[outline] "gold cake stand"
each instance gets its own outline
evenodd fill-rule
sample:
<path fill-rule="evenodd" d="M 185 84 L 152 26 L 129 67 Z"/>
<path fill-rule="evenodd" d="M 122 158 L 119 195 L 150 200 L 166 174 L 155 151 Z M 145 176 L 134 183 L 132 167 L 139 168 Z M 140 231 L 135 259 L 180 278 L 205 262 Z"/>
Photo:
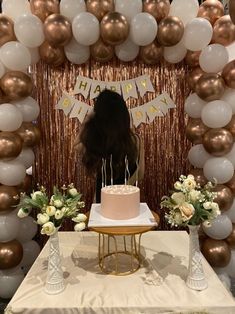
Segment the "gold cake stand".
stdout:
<path fill-rule="evenodd" d="M 153 211 L 152 213 L 157 224 L 158 225 L 152 226 L 134 226 L 126 227 L 128 226 L 108 227 L 90 227 L 89 230 L 97 232 L 99 234 L 98 255 L 98 259 L 100 268 L 104 273 L 109 274 L 121 276 L 128 275 L 135 272 L 140 268 L 141 264 L 141 255 L 140 251 L 141 245 L 141 240 L 142 234 L 154 229 L 159 225 L 160 221 L 159 215 Z"/>

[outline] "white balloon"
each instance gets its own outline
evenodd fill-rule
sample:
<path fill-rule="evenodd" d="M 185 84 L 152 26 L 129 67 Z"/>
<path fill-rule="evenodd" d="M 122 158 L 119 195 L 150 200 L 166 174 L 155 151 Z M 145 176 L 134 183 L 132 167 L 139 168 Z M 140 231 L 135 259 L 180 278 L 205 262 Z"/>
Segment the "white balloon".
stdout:
<path fill-rule="evenodd" d="M 31 216 L 27 216 L 27 217 L 20 219 L 19 220 L 19 226 L 18 233 L 16 237 L 16 239 L 23 243 L 23 242 L 27 242 L 31 240 L 36 235 L 37 231 L 37 225 L 34 220 Z"/>
<path fill-rule="evenodd" d="M 7 242 L 12 240 L 15 239 L 18 233 L 19 227 L 19 219 L 16 215 L 15 213 L 8 213 L 10 214 L 0 215 L 0 242 Z"/>
<path fill-rule="evenodd" d="M 203 71 L 207 72 L 208 73 L 216 73 L 221 71 L 228 62 L 228 57 L 229 59 L 228 53 L 226 49 L 223 45 L 217 44 L 212 44 L 208 46 L 202 49 L 202 50 L 199 57 L 199 63 Z"/>
<path fill-rule="evenodd" d="M 173 46 L 169 47 L 164 47 L 164 53 L 163 53 L 165 60 L 169 62 L 170 63 L 177 63 L 183 60 L 186 55 L 187 51 L 187 50 L 184 45 L 182 41 L 182 39 L 179 43 Z"/>
<path fill-rule="evenodd" d="M 90 50 L 89 46 L 86 46 L 78 44 L 76 40 L 74 38 L 65 46 L 64 51 L 65 49 L 65 54 L 68 60 L 73 63 L 76 64 L 82 64 L 86 62 L 89 59 L 90 55 Z"/>
<path fill-rule="evenodd" d="M 185 102 L 185 111 L 190 117 L 195 118 L 200 118 L 201 116 L 201 112 L 206 103 L 206 102 L 201 99 L 201 97 L 200 99 L 196 93 L 191 93 L 187 98 Z"/>
<path fill-rule="evenodd" d="M 194 166 L 198 168 L 203 168 L 203 167 L 206 162 L 211 156 L 204 148 L 205 147 L 201 144 L 196 145 L 192 146 L 190 150 L 189 149 L 188 158 L 190 163 Z"/>
<path fill-rule="evenodd" d="M 229 104 L 221 100 L 216 100 L 208 103 L 204 106 L 201 113 L 201 117 L 204 124 L 211 128 L 218 128 L 226 126 L 230 121 L 232 117 L 232 109 Z"/>
<path fill-rule="evenodd" d="M 31 56 L 29 50 L 29 49 L 19 42 L 13 41 L 12 41 L 5 43 L 0 49 L 0 58 L 5 67 L 6 67 L 11 70 L 22 71 L 22 70 L 26 70 L 31 63 Z"/>
<path fill-rule="evenodd" d="M 79 44 L 87 46 L 94 44 L 99 38 L 100 33 L 99 22 L 97 18 L 92 14 L 88 12 L 83 12 L 79 14 L 73 19 L 72 25 L 72 29 L 74 37 Z"/>
<path fill-rule="evenodd" d="M 22 243 L 23 249 L 23 255 L 22 262 L 21 260 L 20 266 L 24 267 L 26 266 L 30 266 L 33 264 L 40 252 L 40 247 L 36 241 L 32 240 Z"/>
<path fill-rule="evenodd" d="M 0 78 L 5 74 L 6 70 L 2 62 L 0 60 Z"/>
<path fill-rule="evenodd" d="M 206 178 L 210 181 L 216 179 L 218 184 L 223 184 L 229 181 L 232 177 L 234 173 L 234 168 L 232 164 L 227 158 L 221 157 L 213 157 L 209 159 L 208 159 L 205 164 L 203 168 L 203 171 Z"/>
<path fill-rule="evenodd" d="M 72 22 L 72 21 L 77 14 L 78 16 L 78 14 L 86 11 L 86 5 L 84 0 L 61 0 L 60 3 L 60 13 L 66 17 Z"/>
<path fill-rule="evenodd" d="M 224 268 L 224 269 L 228 274 L 230 277 L 235 278 L 235 250 L 231 250 L 231 258 L 229 264 L 225 267 Z"/>
<path fill-rule="evenodd" d="M 31 57 L 31 65 L 36 64 L 40 59 L 39 49 L 37 48 L 29 48 L 29 50 Z"/>
<path fill-rule="evenodd" d="M 199 51 L 201 50 L 209 44 L 211 40 L 213 32 L 213 29 L 209 21 L 203 18 L 194 18 L 192 21 L 186 24 L 182 41 L 183 41 L 186 48 L 192 51 Z M 184 11 L 184 9 L 181 10 Z"/>
<path fill-rule="evenodd" d="M 231 106 L 233 114 L 235 114 L 235 100 L 234 102 L 235 96 L 235 89 L 226 88 L 224 93 L 222 97 L 221 96 L 221 100 L 225 101 L 227 103 Z"/>
<path fill-rule="evenodd" d="M 28 122 L 35 120 L 36 120 L 39 114 L 40 110 L 40 108 L 36 100 L 31 97 L 27 97 L 25 98 L 20 100 L 14 101 L 12 101 L 12 105 L 13 104 L 19 109 L 22 114 L 23 118 L 23 121 Z"/>
<path fill-rule="evenodd" d="M 21 15 L 25 14 L 26 13 L 31 13 L 30 8 L 29 1 L 27 0 L 3 0 L 2 5 L 2 12 L 14 20 Z"/>
<path fill-rule="evenodd" d="M 155 19 L 151 14 L 144 12 L 143 12 L 134 16 L 131 21 L 130 26 L 130 38 L 134 44 L 141 46 L 145 46 L 151 43 L 155 38 L 157 34 L 158 27 L 157 23 Z"/>
<path fill-rule="evenodd" d="M 225 213 L 229 218 L 232 222 L 233 223 L 235 223 L 235 199 L 234 197 L 233 203 L 229 210 L 228 209 Z"/>
<path fill-rule="evenodd" d="M 26 169 L 32 166 L 34 163 L 35 156 L 33 150 L 30 148 L 24 147 L 22 150 L 15 160 L 24 165 Z"/>
<path fill-rule="evenodd" d="M 124 15 L 128 21 L 129 23 L 133 17 L 139 13 L 142 12 L 142 0 L 134 0 L 136 1 L 130 0 L 116 0 L 115 3 L 115 11 L 120 13 Z"/>
<path fill-rule="evenodd" d="M 12 297 L 15 293 L 17 289 L 23 280 L 24 278 L 24 274 L 20 267 L 19 266 L 14 268 L 4 270 L 0 270 L 0 297 L 6 299 L 8 299 Z"/>
<path fill-rule="evenodd" d="M 230 219 L 229 219 L 227 215 L 222 214 L 222 215 L 217 216 L 211 223 L 211 226 L 209 227 L 205 227 L 203 224 L 202 226 L 204 233 L 213 239 L 222 240 L 228 237 L 232 231 L 232 223 Z"/>
<path fill-rule="evenodd" d="M 17 107 L 12 104 L 6 103 L 0 105 L 0 130 L 3 131 L 14 131 L 18 129 L 21 125 L 23 121 L 23 116 L 21 112 Z"/>
<path fill-rule="evenodd" d="M 199 6 L 198 0 L 173 0 L 170 6 L 169 16 L 176 16 L 180 18 L 185 25 L 187 23 L 197 16 L 198 12 Z"/>
<path fill-rule="evenodd" d="M 235 144 L 233 144 L 233 146 L 229 153 L 228 153 L 225 155 L 223 156 L 226 158 L 231 161 L 231 162 L 235 168 Z"/>
<path fill-rule="evenodd" d="M 26 174 L 26 169 L 24 165 L 17 161 L 13 160 L 6 162 L 0 161 L 0 183 L 4 185 L 6 185 L 13 186 L 18 185 L 23 182 L 24 179 Z"/>
<path fill-rule="evenodd" d="M 118 58 L 122 61 L 127 62 L 132 61 L 138 56 L 139 50 L 139 46 L 135 44 L 128 38 L 126 41 L 119 45 L 116 45 L 115 48 L 115 53 Z"/>

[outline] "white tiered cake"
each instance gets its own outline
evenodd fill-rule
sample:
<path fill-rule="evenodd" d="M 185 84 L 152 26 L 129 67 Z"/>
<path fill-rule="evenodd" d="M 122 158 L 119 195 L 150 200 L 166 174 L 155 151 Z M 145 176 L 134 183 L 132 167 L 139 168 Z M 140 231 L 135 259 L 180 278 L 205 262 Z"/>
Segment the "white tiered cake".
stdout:
<path fill-rule="evenodd" d="M 106 186 L 101 189 L 101 215 L 104 217 L 115 220 L 124 220 L 134 218 L 138 216 L 140 212 L 140 190 L 138 187 L 129 185 L 112 185 L 110 186 Z"/>

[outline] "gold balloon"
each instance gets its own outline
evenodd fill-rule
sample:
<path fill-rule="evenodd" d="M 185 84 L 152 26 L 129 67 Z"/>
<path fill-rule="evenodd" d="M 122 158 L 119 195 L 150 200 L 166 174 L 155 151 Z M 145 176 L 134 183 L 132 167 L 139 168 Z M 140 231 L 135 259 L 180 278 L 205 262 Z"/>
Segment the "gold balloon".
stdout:
<path fill-rule="evenodd" d="M 225 90 L 225 83 L 223 79 L 219 74 L 210 73 L 206 73 L 201 76 L 197 82 L 195 87 L 195 91 L 199 97 L 205 101 L 211 101 L 215 100 L 220 99 L 223 94 Z"/>
<path fill-rule="evenodd" d="M 38 17 L 43 21 L 50 15 L 54 13 L 59 13 L 59 0 L 30 0 L 30 6 L 32 14 L 36 15 Z"/>
<path fill-rule="evenodd" d="M 224 8 L 222 3 L 218 0 L 206 0 L 200 5 L 198 13 L 198 17 L 201 17 L 207 19 L 213 25 L 216 21 L 217 20 L 224 15 Z"/>
<path fill-rule="evenodd" d="M 185 61 L 188 66 L 193 67 L 198 67 L 199 65 L 199 58 L 201 51 L 192 51 L 188 50 L 186 55 L 185 57 Z"/>
<path fill-rule="evenodd" d="M 71 40 L 72 36 L 72 28 L 70 22 L 67 18 L 62 15 L 58 14 L 53 14 L 49 16 L 48 17 L 44 23 L 44 31 L 45 37 L 49 44 L 53 46 L 63 46 L 65 45 Z"/>
<path fill-rule="evenodd" d="M 20 128 L 15 131 L 15 133 L 19 135 L 22 138 L 24 147 L 25 146 L 34 146 L 38 144 L 40 140 L 41 134 L 39 128 L 34 124 L 30 122 L 23 122 Z"/>
<path fill-rule="evenodd" d="M 234 60 L 230 62 L 224 67 L 224 68 L 222 72 L 222 76 L 227 86 L 231 88 L 235 88 L 235 60 Z"/>
<path fill-rule="evenodd" d="M 15 210 L 15 204 L 16 206 L 19 202 L 19 193 L 20 193 L 19 189 L 16 188 L 18 187 L 1 185 L 0 188 L 0 214 L 2 214 L 9 211 Z"/>
<path fill-rule="evenodd" d="M 87 0 L 86 3 L 87 11 L 91 13 L 96 16 L 99 21 L 101 21 L 104 16 L 109 12 L 113 12 L 115 7 L 114 2 L 114 0 Z"/>
<path fill-rule="evenodd" d="M 226 241 L 221 240 L 217 240 L 209 238 L 207 238 L 203 243 L 201 249 L 202 253 L 212 267 L 225 267 L 229 263 L 231 256 L 231 251 Z"/>
<path fill-rule="evenodd" d="M 20 136 L 14 133 L 10 132 L 0 132 L 0 158 L 3 159 L 13 159 L 17 157 L 20 153 L 22 149 L 23 142 Z"/>
<path fill-rule="evenodd" d="M 152 65 L 157 63 L 161 60 L 163 53 L 163 47 L 158 44 L 157 41 L 155 41 L 150 44 L 146 46 L 141 46 L 140 49 L 139 55 L 142 61 L 147 64 Z"/>
<path fill-rule="evenodd" d="M 187 76 L 187 81 L 189 85 L 189 88 L 193 91 L 195 91 L 196 84 L 199 79 L 205 72 L 199 67 L 195 67 Z"/>
<path fill-rule="evenodd" d="M 127 39 L 129 32 L 129 25 L 126 18 L 121 14 L 117 12 L 108 12 L 103 18 L 100 24 L 100 28 L 101 36 L 105 43 L 112 45 L 118 45 L 122 43 Z"/>
<path fill-rule="evenodd" d="M 208 181 L 204 175 L 203 171 L 202 169 L 198 169 L 194 168 L 196 169 L 191 169 L 190 171 L 190 175 L 191 173 L 194 177 L 196 182 L 202 187 L 203 187 Z"/>
<path fill-rule="evenodd" d="M 209 130 L 204 134 L 202 143 L 207 152 L 208 152 L 214 156 L 218 157 L 222 156 L 226 154 L 232 149 L 234 140 L 232 135 L 229 131 L 224 128 L 214 128 Z"/>
<path fill-rule="evenodd" d="M 19 191 L 20 192 L 24 192 L 28 194 L 32 191 L 32 176 L 27 174 L 26 175 L 23 182 L 19 185 L 18 184 L 17 188 Z"/>
<path fill-rule="evenodd" d="M 12 268 L 16 266 L 21 262 L 23 255 L 23 249 L 22 245 L 19 241 L 15 240 L 11 240 L 13 241 L 6 242 L 4 243 L 0 242 L 0 270 L 2 270 Z"/>
<path fill-rule="evenodd" d="M 155 17 L 158 23 L 159 22 L 166 17 L 167 17 L 170 10 L 170 1 L 168 0 L 144 0 L 143 5 L 143 11 L 148 13 Z"/>
<path fill-rule="evenodd" d="M 41 57 L 42 60 L 49 65 L 56 67 L 60 66 L 61 65 L 65 62 L 66 59 L 63 47 L 54 47 L 47 42 L 46 40 L 39 48 L 39 53 Z"/>
<path fill-rule="evenodd" d="M 233 176 L 228 182 L 226 182 L 225 184 L 228 188 L 229 186 L 229 188 L 233 194 L 234 197 L 235 195 L 235 172 Z"/>
<path fill-rule="evenodd" d="M 235 23 L 235 2 L 234 0 L 230 0 L 229 3 L 229 14 L 232 21 L 234 25 Z"/>
<path fill-rule="evenodd" d="M 15 41 L 16 39 L 14 32 L 14 25 L 12 20 L 8 17 L 2 14 L 0 14 L 0 46 L 1 46 L 6 43 L 10 41 Z"/>
<path fill-rule="evenodd" d="M 99 62 L 107 62 L 111 60 L 114 56 L 114 47 L 110 45 L 105 44 L 101 38 L 95 43 L 95 44 L 91 46 L 90 50 L 91 54 L 94 59 L 95 60 Z"/>
<path fill-rule="evenodd" d="M 235 249 L 235 224 L 233 224 L 233 228 L 231 234 L 225 239 L 231 249 Z"/>
<path fill-rule="evenodd" d="M 224 128 L 225 128 L 233 135 L 234 141 L 235 139 L 235 115 L 233 115 L 230 121 Z"/>
<path fill-rule="evenodd" d="M 190 118 L 186 127 L 186 136 L 189 141 L 190 141 L 194 144 L 201 144 L 202 142 L 202 137 L 209 128 L 204 124 L 200 118 Z"/>
<path fill-rule="evenodd" d="M 9 99 L 14 100 L 15 100 L 29 96 L 31 93 L 33 88 L 33 84 L 31 78 L 26 74 L 22 72 L 18 71 L 11 71 L 4 74 L 0 81 L 0 86 L 2 90 Z"/>
<path fill-rule="evenodd" d="M 232 206 L 233 202 L 233 195 L 231 189 L 224 185 L 217 185 L 212 191 L 217 193 L 217 195 L 215 199 L 213 201 L 217 203 L 218 203 L 219 207 L 221 211 L 225 211 L 229 209 Z"/>
<path fill-rule="evenodd" d="M 160 44 L 164 46 L 173 46 L 177 44 L 182 38 L 184 31 L 184 26 L 181 20 L 177 17 L 171 16 L 165 17 L 167 18 L 162 19 L 158 26 L 157 38 Z"/>
<path fill-rule="evenodd" d="M 215 22 L 213 29 L 212 43 L 216 43 L 226 46 L 232 43 L 235 39 L 235 25 L 233 24 L 229 15 L 224 15 Z"/>

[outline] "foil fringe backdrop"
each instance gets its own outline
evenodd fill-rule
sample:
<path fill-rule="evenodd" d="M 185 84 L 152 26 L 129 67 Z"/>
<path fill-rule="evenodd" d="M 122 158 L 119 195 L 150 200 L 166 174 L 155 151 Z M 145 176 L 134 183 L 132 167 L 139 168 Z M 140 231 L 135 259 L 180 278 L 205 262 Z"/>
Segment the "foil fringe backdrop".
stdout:
<path fill-rule="evenodd" d="M 151 210 L 158 212 L 161 217 L 160 229 L 170 229 L 164 219 L 164 212 L 160 210 L 160 201 L 162 196 L 166 195 L 179 175 L 189 173 L 190 166 L 187 160 L 188 151 L 191 146 L 185 135 L 185 129 L 187 122 L 187 118 L 184 113 L 184 102 L 189 93 L 189 89 L 186 82 L 187 67 L 182 62 L 176 65 L 163 62 L 158 65 L 148 66 L 140 61 L 123 63 L 115 59 L 108 63 L 101 64 L 92 60 L 80 66 L 67 62 L 60 68 L 51 68 L 41 62 L 32 68 L 32 76 L 35 86 L 33 97 L 38 101 L 41 109 L 38 124 L 42 133 L 40 144 L 35 148 L 36 158 L 33 174 L 34 180 L 34 186 L 38 183 L 45 186 L 47 190 L 51 192 L 54 185 L 60 186 L 73 182 L 83 196 L 86 206 L 86 212 L 90 209 L 93 198 L 95 186 L 94 179 L 88 177 L 85 170 L 80 161 L 77 153 L 73 148 L 73 144 L 81 126 L 77 118 L 67 118 L 61 110 L 55 110 L 55 106 L 64 91 L 71 92 L 75 85 L 77 75 L 83 75 L 97 80 L 114 81 L 129 79 L 145 74 L 149 75 L 155 89 L 156 93 L 146 93 L 143 98 L 127 100 L 128 108 L 146 103 L 164 91 L 168 92 L 176 104 L 176 109 L 171 109 L 165 117 L 157 117 L 151 124 L 141 124 L 136 130 L 144 143 L 145 151 L 145 176 L 140 185 L 141 193 L 141 201 L 147 203 Z M 70 221 L 64 225 L 63 230 L 73 230 L 73 225 Z M 93 106 L 93 101 L 86 100 L 80 95 L 75 96 Z"/>

